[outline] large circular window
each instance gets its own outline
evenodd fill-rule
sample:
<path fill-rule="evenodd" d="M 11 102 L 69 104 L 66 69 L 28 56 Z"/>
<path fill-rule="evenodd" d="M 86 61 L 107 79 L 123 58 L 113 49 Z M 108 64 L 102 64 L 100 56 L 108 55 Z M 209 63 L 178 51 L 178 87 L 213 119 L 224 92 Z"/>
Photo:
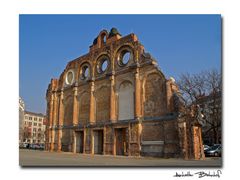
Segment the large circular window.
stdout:
<path fill-rule="evenodd" d="M 66 84 L 69 85 L 73 84 L 74 78 L 74 72 L 71 70 L 70 69 L 67 73 L 66 78 Z"/>
<path fill-rule="evenodd" d="M 105 58 L 101 65 L 101 70 L 104 71 L 108 68 L 108 60 L 106 59 Z"/>
<path fill-rule="evenodd" d="M 132 52 L 128 50 L 122 50 L 119 55 L 118 60 L 120 66 L 122 66 L 127 65 L 132 58 Z"/>
<path fill-rule="evenodd" d="M 81 75 L 81 79 L 88 79 L 90 76 L 90 66 L 88 64 L 84 64 L 81 69 L 81 73 L 80 71 Z"/>
<path fill-rule="evenodd" d="M 131 56 L 130 52 L 125 52 L 122 57 L 122 62 L 123 64 L 127 64 L 129 61 L 131 57 Z"/>
<path fill-rule="evenodd" d="M 97 67 L 97 71 L 98 73 L 102 73 L 106 71 L 108 68 L 110 63 L 108 62 L 110 62 L 108 57 L 106 56 L 104 56 L 98 60 Z"/>

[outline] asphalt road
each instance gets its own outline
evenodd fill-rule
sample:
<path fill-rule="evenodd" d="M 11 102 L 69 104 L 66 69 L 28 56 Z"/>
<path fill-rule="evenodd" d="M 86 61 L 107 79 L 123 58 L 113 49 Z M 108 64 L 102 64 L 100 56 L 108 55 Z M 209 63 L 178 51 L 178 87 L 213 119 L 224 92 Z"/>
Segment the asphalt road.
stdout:
<path fill-rule="evenodd" d="M 19 165 L 23 167 L 38 166 L 38 167 L 43 166 L 75 166 L 98 167 L 102 166 L 105 167 L 122 167 L 124 166 L 131 167 L 135 166 L 140 167 L 142 166 L 147 167 L 221 167 L 222 162 L 222 158 L 206 158 L 206 160 L 187 160 L 170 158 L 168 159 L 163 158 L 143 157 L 134 157 L 120 156 L 98 155 L 78 154 L 63 152 L 57 153 L 59 152 L 51 152 L 34 150 L 20 149 L 19 152 Z"/>

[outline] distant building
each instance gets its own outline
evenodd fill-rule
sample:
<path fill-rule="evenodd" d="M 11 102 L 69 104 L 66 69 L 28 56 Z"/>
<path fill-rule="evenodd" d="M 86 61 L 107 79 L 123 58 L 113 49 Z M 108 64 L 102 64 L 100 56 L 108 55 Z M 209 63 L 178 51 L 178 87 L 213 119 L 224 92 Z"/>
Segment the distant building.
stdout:
<path fill-rule="evenodd" d="M 23 142 L 34 143 L 45 143 L 45 133 L 46 125 L 45 115 L 41 114 L 42 113 L 37 113 L 26 111 L 24 113 L 24 127 L 23 138 Z"/>
<path fill-rule="evenodd" d="M 23 142 L 23 138 L 24 122 L 24 117 L 25 105 L 23 100 L 20 96 L 19 99 L 19 143 Z"/>

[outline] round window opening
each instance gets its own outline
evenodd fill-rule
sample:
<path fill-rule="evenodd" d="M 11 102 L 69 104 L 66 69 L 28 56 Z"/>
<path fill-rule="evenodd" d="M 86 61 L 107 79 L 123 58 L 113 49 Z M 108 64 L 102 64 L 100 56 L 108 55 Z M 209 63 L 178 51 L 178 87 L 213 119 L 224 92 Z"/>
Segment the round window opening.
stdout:
<path fill-rule="evenodd" d="M 69 71 L 67 74 L 66 83 L 68 84 L 72 84 L 73 82 L 73 77 L 74 75 L 72 71 Z"/>
<path fill-rule="evenodd" d="M 102 72 L 106 71 L 106 70 L 108 67 L 108 60 L 107 59 L 103 59 L 102 63 L 101 64 L 101 70 Z"/>
<path fill-rule="evenodd" d="M 83 71 L 82 74 L 84 80 L 86 78 L 89 77 L 90 72 L 89 71 L 89 67 L 88 66 L 84 66 L 83 69 Z"/>
<path fill-rule="evenodd" d="M 123 51 L 121 55 L 120 63 L 121 65 L 125 65 L 128 64 L 129 60 L 130 62 L 131 57 L 131 53 L 128 51 Z"/>
<path fill-rule="evenodd" d="M 108 69 L 109 65 L 109 58 L 105 56 L 103 57 L 98 60 L 97 67 L 97 71 L 100 75 L 100 73 L 103 73 Z"/>

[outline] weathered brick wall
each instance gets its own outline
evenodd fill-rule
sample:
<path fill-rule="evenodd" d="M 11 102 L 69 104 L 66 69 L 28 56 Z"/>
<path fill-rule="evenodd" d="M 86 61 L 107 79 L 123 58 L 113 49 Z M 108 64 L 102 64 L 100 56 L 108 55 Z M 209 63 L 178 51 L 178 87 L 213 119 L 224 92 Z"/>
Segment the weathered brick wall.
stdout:
<path fill-rule="evenodd" d="M 78 118 L 78 122 L 83 125 L 85 125 L 89 122 L 90 106 L 90 94 L 88 92 L 84 92 L 84 93 L 80 95 L 78 99 L 79 107 Z"/>
<path fill-rule="evenodd" d="M 54 130 L 55 132 L 54 136 L 55 134 L 54 141 L 54 150 L 57 151 L 58 137 L 59 135 L 58 130 Z"/>
<path fill-rule="evenodd" d="M 139 144 L 140 140 L 139 133 L 139 128 L 137 123 L 134 123 L 130 125 L 130 145 L 129 150 L 131 155 L 136 156 L 140 155 Z"/>
<path fill-rule="evenodd" d="M 86 134 L 85 149 L 85 153 L 90 154 L 91 152 L 91 129 L 90 128 L 86 128 Z"/>
<path fill-rule="evenodd" d="M 95 94 L 96 102 L 96 122 L 100 122 L 109 121 L 110 113 L 110 88 L 106 86 L 102 86 Z"/>
<path fill-rule="evenodd" d="M 142 141 L 163 141 L 164 139 L 164 131 L 163 122 L 144 122 L 142 128 L 143 126 L 142 135 Z"/>
<path fill-rule="evenodd" d="M 143 122 L 143 126 L 141 144 L 142 144 L 141 153 L 143 155 L 155 156 L 166 157 L 178 157 L 180 152 L 179 145 L 178 131 L 177 127 L 176 120 L 163 120 L 157 121 L 159 120 L 155 120 L 153 121 L 147 122 Z"/>
<path fill-rule="evenodd" d="M 67 126 L 72 125 L 73 115 L 73 100 L 72 96 L 68 96 L 65 101 L 64 104 L 64 116 L 63 125 Z"/>
<path fill-rule="evenodd" d="M 146 79 L 145 89 L 145 93 L 144 112 L 144 116 L 147 117 L 158 117 L 165 114 L 166 112 L 166 92 L 165 81 L 159 74 L 155 73 L 148 75 Z"/>
<path fill-rule="evenodd" d="M 62 136 L 61 140 L 62 146 L 62 151 L 66 151 L 66 152 L 70 151 L 70 147 L 72 143 L 72 134 L 70 129 L 63 129 L 62 132 Z"/>
<path fill-rule="evenodd" d="M 113 155 L 113 142 L 114 132 L 112 127 L 111 126 L 107 126 L 106 128 L 105 137 L 105 154 L 111 155 L 112 153 Z"/>
<path fill-rule="evenodd" d="M 178 157 L 180 153 L 179 144 L 178 129 L 178 125 L 176 120 L 172 120 L 170 121 L 166 121 L 164 124 L 164 130 L 165 134 L 164 139 L 164 156 L 167 157 Z"/>
<path fill-rule="evenodd" d="M 143 122 L 142 128 L 141 149 L 141 153 L 142 155 L 153 156 L 158 156 L 163 157 L 164 135 L 164 123 L 162 122 Z"/>

